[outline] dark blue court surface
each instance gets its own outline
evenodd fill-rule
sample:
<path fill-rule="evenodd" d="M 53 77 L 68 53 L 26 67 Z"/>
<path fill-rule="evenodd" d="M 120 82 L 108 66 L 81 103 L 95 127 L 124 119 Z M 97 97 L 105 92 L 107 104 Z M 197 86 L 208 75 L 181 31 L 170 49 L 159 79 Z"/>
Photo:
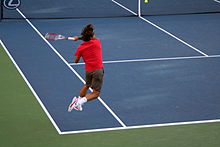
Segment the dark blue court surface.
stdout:
<path fill-rule="evenodd" d="M 67 36 L 74 35 L 80 35 L 83 26 L 90 23 L 94 24 L 97 37 L 101 40 L 103 48 L 103 57 L 105 68 L 105 75 L 101 98 L 106 103 L 107 107 L 102 104 L 98 99 L 85 104 L 83 112 L 67 112 L 68 105 L 73 97 L 78 95 L 83 83 L 79 78 L 84 76 L 84 65 L 72 65 L 75 50 L 81 42 L 64 41 L 51 41 L 52 48 L 46 43 L 27 21 L 23 20 L 4 20 L 0 23 L 1 39 L 19 66 L 44 105 L 55 123 L 59 127 L 60 132 L 109 128 L 144 125 L 209 120 L 220 119 L 220 93 L 219 89 L 220 85 L 220 43 L 220 28 L 220 13 L 213 13 L 211 14 L 183 15 L 165 16 L 157 16 L 145 17 L 146 20 L 141 19 L 137 17 L 119 18 L 105 18 L 50 20 L 31 20 L 31 22 L 42 35 L 48 32 L 56 32 Z M 167 33 L 146 22 L 147 19 L 168 32 Z M 80 74 L 78 76 L 73 72 L 75 71 Z M 107 63 L 112 60 L 115 63 Z M 54 48 L 58 53 L 54 53 Z"/>
<path fill-rule="evenodd" d="M 175 35 L 186 41 L 188 43 L 198 48 L 202 51 L 206 52 L 209 55 L 213 55 L 220 54 L 219 46 L 220 38 L 219 23 L 220 25 L 220 13 L 215 13 L 217 14 L 209 14 L 189 15 L 168 16 L 154 17 L 144 17 L 152 21 L 156 24 L 157 24 L 166 30 L 171 32 L 175 32 Z"/>

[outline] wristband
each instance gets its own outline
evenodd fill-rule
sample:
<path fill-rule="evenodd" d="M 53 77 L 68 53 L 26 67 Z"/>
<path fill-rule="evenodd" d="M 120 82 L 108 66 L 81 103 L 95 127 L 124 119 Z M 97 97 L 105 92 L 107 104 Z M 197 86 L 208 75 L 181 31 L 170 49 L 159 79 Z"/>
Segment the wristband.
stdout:
<path fill-rule="evenodd" d="M 75 38 L 73 37 L 67 37 L 68 40 L 75 40 Z"/>

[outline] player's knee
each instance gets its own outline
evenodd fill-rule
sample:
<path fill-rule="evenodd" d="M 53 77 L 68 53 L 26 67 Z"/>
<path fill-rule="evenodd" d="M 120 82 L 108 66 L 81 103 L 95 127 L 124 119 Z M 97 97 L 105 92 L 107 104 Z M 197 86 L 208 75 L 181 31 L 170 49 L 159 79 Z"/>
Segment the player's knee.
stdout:
<path fill-rule="evenodd" d="M 90 86 L 90 85 L 85 84 L 84 87 L 88 89 Z"/>

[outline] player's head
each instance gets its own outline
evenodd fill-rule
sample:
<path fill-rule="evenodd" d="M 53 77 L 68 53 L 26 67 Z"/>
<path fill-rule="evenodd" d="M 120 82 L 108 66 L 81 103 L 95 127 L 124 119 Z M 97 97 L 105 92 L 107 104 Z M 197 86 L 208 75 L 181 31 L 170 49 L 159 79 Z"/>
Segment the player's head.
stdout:
<path fill-rule="evenodd" d="M 88 41 L 91 40 L 94 36 L 95 35 L 94 31 L 94 27 L 93 24 L 88 24 L 90 25 L 85 26 L 82 31 L 81 33 L 82 37 L 83 42 L 84 41 Z"/>

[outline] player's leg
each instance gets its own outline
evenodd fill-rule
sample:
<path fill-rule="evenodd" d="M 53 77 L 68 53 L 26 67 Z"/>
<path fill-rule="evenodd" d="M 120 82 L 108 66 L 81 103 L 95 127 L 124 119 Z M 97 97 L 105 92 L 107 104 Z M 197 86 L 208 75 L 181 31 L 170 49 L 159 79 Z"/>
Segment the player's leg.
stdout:
<path fill-rule="evenodd" d="M 82 97 L 85 97 L 87 92 L 87 91 L 91 85 L 92 81 L 92 73 L 94 72 L 90 71 L 86 71 L 86 76 L 85 74 L 86 78 L 86 84 L 82 87 L 80 91 L 80 95 L 78 96 Z"/>
<path fill-rule="evenodd" d="M 86 96 L 87 91 L 89 88 L 92 82 L 92 75 L 90 71 L 86 71 L 86 84 L 84 85 L 83 86 L 80 91 L 79 94 L 80 94 L 79 97 L 74 97 L 72 100 L 72 101 L 69 106 L 68 111 L 71 112 L 73 108 L 74 109 L 77 110 L 82 111 L 82 106 L 86 101 L 87 103 L 87 100 L 85 96 Z"/>
<path fill-rule="evenodd" d="M 86 85 L 91 85 L 91 87 L 93 90 L 93 92 L 87 94 L 78 101 L 79 105 L 83 105 L 85 102 L 93 100 L 99 97 L 103 82 L 104 71 L 103 69 L 99 69 L 97 70 L 92 71 L 90 72 L 86 72 L 88 73 L 87 80 L 86 79 L 87 83 Z M 83 96 L 85 89 L 88 87 L 84 87 L 82 90 L 82 94 Z"/>
<path fill-rule="evenodd" d="M 94 91 L 85 95 L 87 96 L 85 96 L 88 102 L 89 101 L 93 100 L 99 97 L 100 93 L 99 91 L 93 90 Z"/>
<path fill-rule="evenodd" d="M 80 96 L 81 97 L 85 97 L 88 89 L 89 89 L 90 86 L 86 84 L 81 88 L 80 93 L 79 97 Z"/>
<path fill-rule="evenodd" d="M 82 111 L 82 105 L 88 101 L 90 101 L 99 97 L 102 86 L 103 81 L 104 71 L 103 69 L 98 69 L 100 70 L 88 71 L 86 73 L 86 83 L 82 88 L 80 91 L 80 98 L 75 97 L 69 107 L 69 111 L 68 109 L 69 113 L 73 108 L 77 110 Z M 86 92 L 90 86 L 88 85 L 91 85 L 91 87 L 93 90 L 94 91 L 86 95 Z"/>

